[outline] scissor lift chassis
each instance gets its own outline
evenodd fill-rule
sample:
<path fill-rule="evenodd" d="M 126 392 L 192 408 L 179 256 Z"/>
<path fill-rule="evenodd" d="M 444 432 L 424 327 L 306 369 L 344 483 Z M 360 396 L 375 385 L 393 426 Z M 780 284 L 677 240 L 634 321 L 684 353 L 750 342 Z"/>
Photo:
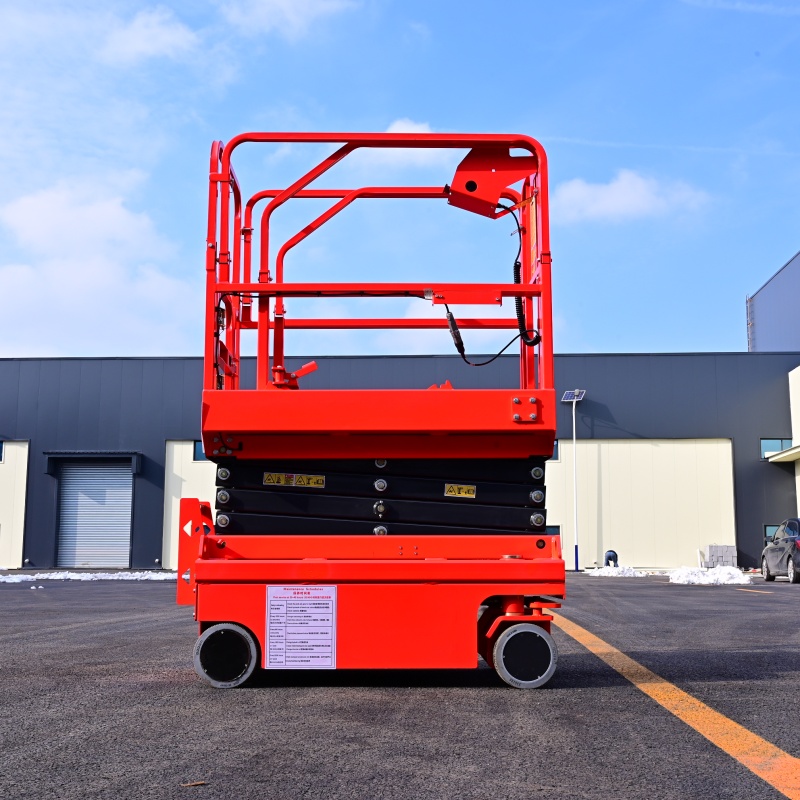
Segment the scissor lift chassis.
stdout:
<path fill-rule="evenodd" d="M 217 464 L 216 518 L 210 503 L 184 498 L 180 506 L 178 603 L 193 605 L 201 634 L 195 648 L 195 669 L 214 687 L 241 686 L 256 669 L 451 669 L 476 667 L 479 654 L 512 686 L 535 689 L 550 680 L 558 661 L 547 609 L 558 607 L 566 589 L 559 537 L 546 532 L 544 462 L 552 452 L 555 429 L 545 155 L 536 141 L 520 136 L 409 134 L 246 134 L 212 148 L 207 269 L 206 341 L 202 428 L 205 454 Z M 303 284 L 284 281 L 283 259 L 290 248 L 356 199 L 365 197 L 438 198 L 489 218 L 509 214 L 507 203 L 519 214 L 520 255 L 514 282 L 477 284 Z M 285 362 L 284 337 L 291 328 L 454 328 L 517 328 L 522 332 L 518 389 L 461 390 L 448 384 L 398 390 L 296 389 L 315 364 L 291 371 Z M 469 148 L 449 187 L 370 187 L 354 190 L 308 189 L 318 176 L 358 147 Z M 501 298 L 517 298 L 517 319 L 287 319 L 286 298 L 344 296 L 424 297 L 435 304 L 498 304 Z M 263 190 L 244 202 L 229 159 L 236 146 L 258 142 L 340 143 L 342 147 L 285 190 Z M 328 198 L 339 201 L 281 247 L 273 267 L 268 248 L 270 214 L 287 199 Z M 258 339 L 255 389 L 240 385 L 240 332 L 255 328 Z M 253 262 L 253 209 L 260 200 L 269 200 L 261 220 L 258 258 Z"/>

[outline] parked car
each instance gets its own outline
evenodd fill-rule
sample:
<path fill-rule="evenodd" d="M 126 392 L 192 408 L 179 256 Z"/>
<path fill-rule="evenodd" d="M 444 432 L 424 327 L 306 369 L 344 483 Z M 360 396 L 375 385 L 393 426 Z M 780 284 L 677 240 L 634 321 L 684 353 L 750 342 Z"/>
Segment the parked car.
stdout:
<path fill-rule="evenodd" d="M 786 575 L 791 583 L 800 583 L 800 518 L 791 518 L 781 524 L 762 552 L 761 569 L 765 581 L 774 581 L 776 576 Z"/>

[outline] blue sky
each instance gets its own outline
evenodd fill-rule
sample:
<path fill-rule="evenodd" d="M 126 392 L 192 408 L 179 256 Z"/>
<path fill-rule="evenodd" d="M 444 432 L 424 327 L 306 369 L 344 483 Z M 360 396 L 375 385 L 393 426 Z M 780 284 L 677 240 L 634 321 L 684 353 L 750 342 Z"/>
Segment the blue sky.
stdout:
<path fill-rule="evenodd" d="M 550 160 L 556 353 L 746 350 L 745 299 L 800 249 L 800 0 L 623 0 L 559 2 L 515 0 L 499 3 L 447 0 L 205 0 L 157 3 L 83 0 L 30 3 L 0 1 L 0 124 L 5 144 L 0 159 L 0 280 L 6 315 L 0 356 L 187 355 L 200 354 L 208 155 L 211 142 L 246 130 L 500 132 L 526 133 L 543 142 Z M 510 220 L 488 221 L 439 203 L 378 201 L 355 208 L 293 253 L 286 265 L 301 279 L 465 277 L 506 280 L 517 248 Z M 330 178 L 330 185 L 403 182 L 441 185 L 452 178 L 453 156 L 403 157 L 372 155 L 356 159 Z M 386 335 L 298 336 L 288 343 L 292 352 L 452 352 L 444 332 L 391 339 Z M 293 147 L 243 151 L 236 168 L 249 190 L 286 184 L 324 151 Z M 498 350 L 506 336 L 464 332 L 471 352 Z M 318 209 L 309 201 L 278 222 L 288 234 Z M 437 309 L 393 301 L 399 314 L 438 315 Z M 335 312 L 369 314 L 369 309 L 336 305 Z"/>

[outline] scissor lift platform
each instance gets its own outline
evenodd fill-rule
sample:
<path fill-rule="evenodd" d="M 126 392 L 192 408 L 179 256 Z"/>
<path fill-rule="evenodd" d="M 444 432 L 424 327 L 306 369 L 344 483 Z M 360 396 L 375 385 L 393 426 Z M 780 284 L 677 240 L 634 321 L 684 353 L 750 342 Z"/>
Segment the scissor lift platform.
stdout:
<path fill-rule="evenodd" d="M 552 453 L 555 432 L 546 161 L 542 147 L 530 137 L 494 135 L 386 134 L 256 134 L 212 146 L 207 260 L 206 331 L 202 425 L 204 449 L 218 470 L 214 504 L 194 499 L 181 500 L 178 602 L 193 605 L 201 633 L 195 649 L 195 669 L 212 685 L 223 688 L 241 685 L 258 669 L 474 668 L 480 654 L 509 685 L 530 689 L 547 683 L 558 661 L 547 612 L 564 598 L 564 568 L 559 537 L 548 533 L 545 508 L 544 463 Z M 286 253 L 355 200 L 386 198 L 437 199 L 488 218 L 514 215 L 520 246 L 511 281 L 490 283 L 289 283 L 283 279 Z M 394 389 L 313 389 L 314 361 L 293 370 L 286 365 L 285 340 L 291 329 L 448 329 L 464 361 L 461 329 L 514 329 L 519 339 L 519 384 L 517 388 L 461 389 L 450 384 Z M 364 148 L 448 148 L 468 151 L 449 184 L 437 187 L 365 187 L 347 190 L 313 188 L 314 180 L 356 149 Z M 238 146 L 265 143 L 340 144 L 337 150 L 285 189 L 263 189 L 244 201 L 230 158 Z M 440 318 L 289 318 L 286 305 L 294 298 L 416 297 L 444 307 Z M 333 200 L 329 208 L 281 246 L 274 260 L 270 258 L 270 218 L 284 202 L 308 198 Z M 509 318 L 462 318 L 450 312 L 450 305 L 497 305 L 512 297 L 516 314 Z M 245 388 L 241 379 L 241 333 L 255 329 L 257 341 L 255 387 Z M 254 209 L 266 200 L 259 225 L 253 224 Z"/>

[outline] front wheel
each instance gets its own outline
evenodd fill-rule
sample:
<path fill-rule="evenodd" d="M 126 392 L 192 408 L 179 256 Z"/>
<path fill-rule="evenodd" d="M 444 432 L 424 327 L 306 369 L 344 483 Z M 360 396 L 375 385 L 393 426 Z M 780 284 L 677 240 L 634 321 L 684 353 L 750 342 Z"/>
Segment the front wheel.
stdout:
<path fill-rule="evenodd" d="M 218 623 L 205 630 L 197 641 L 194 650 L 194 666 L 198 675 L 216 688 L 235 688 L 245 683 L 253 673 L 258 663 L 258 647 L 252 634 L 243 626 L 233 623 Z"/>
<path fill-rule="evenodd" d="M 800 570 L 798 570 L 794 563 L 793 557 L 790 554 L 787 566 L 787 576 L 790 583 L 800 583 Z"/>
<path fill-rule="evenodd" d="M 770 582 L 775 580 L 775 575 L 771 574 L 767 565 L 766 557 L 762 557 L 761 571 L 763 578 L 766 582 Z"/>
<path fill-rule="evenodd" d="M 515 688 L 526 689 L 538 688 L 547 683 L 555 672 L 558 657 L 556 645 L 552 637 L 542 627 L 529 623 L 519 623 L 508 627 L 498 636 L 493 648 L 493 664 L 496 671 L 503 681 Z"/>

